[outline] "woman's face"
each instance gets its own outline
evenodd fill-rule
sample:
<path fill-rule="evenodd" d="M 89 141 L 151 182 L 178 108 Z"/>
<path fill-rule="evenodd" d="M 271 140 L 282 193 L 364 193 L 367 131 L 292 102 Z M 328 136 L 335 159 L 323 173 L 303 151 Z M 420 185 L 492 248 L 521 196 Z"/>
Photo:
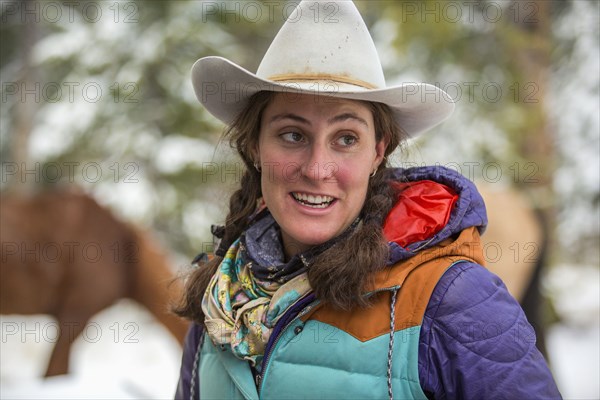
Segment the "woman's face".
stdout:
<path fill-rule="evenodd" d="M 385 145 L 383 141 L 376 142 L 373 114 L 368 106 L 357 101 L 313 95 L 284 94 L 278 93 L 263 112 L 257 151 L 257 157 L 262 168 L 261 184 L 264 201 L 281 228 L 284 250 L 288 257 L 335 237 L 344 231 L 358 216 L 364 204 L 370 175 L 383 160 Z"/>

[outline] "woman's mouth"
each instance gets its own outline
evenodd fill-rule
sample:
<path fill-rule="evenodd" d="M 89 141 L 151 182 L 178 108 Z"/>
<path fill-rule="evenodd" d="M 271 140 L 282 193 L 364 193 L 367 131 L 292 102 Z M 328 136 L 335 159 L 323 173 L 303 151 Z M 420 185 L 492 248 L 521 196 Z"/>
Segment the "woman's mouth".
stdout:
<path fill-rule="evenodd" d="M 296 192 L 292 192 L 291 194 L 294 199 L 299 203 L 308 207 L 317 208 L 326 208 L 334 202 L 335 198 L 330 196 L 324 195 L 312 195 L 304 193 Z"/>

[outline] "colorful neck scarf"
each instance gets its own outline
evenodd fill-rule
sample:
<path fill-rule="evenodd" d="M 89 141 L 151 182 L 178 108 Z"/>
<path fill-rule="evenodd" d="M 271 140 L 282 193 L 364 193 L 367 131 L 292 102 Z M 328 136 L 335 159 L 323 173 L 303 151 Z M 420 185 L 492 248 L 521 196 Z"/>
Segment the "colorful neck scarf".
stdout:
<path fill-rule="evenodd" d="M 204 296 L 202 303 L 207 333 L 216 345 L 230 345 L 232 353 L 238 358 L 250 361 L 253 366 L 260 367 L 266 344 L 275 325 L 284 312 L 311 290 L 306 274 L 306 266 L 302 265 L 295 269 L 293 276 L 274 278 L 280 270 L 275 266 L 265 267 L 254 262 L 247 256 L 243 240 L 238 239 L 228 249 L 216 273 L 211 280 Z M 266 279 L 259 279 L 256 275 L 266 276 Z M 255 275 L 255 271 L 261 272 Z"/>
<path fill-rule="evenodd" d="M 273 329 L 280 318 L 289 309 L 311 291 L 306 272 L 309 264 L 315 257 L 352 233 L 359 222 L 358 218 L 339 236 L 292 257 L 288 262 L 284 262 L 285 257 L 281 240 L 280 228 L 266 208 L 256 218 L 246 232 L 225 251 L 223 259 L 207 288 L 202 301 L 206 330 L 215 345 L 230 345 L 232 353 L 238 358 L 248 360 L 256 367 L 260 368 L 266 345 Z"/>

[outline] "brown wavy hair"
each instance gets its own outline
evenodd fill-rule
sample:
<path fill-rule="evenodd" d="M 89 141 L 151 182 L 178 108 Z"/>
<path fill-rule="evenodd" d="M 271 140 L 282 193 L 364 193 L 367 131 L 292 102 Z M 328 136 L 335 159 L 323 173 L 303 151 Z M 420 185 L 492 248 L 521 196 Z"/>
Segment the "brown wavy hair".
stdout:
<path fill-rule="evenodd" d="M 364 295 L 364 290 L 373 277 L 373 272 L 385 266 L 388 260 L 389 252 L 387 242 L 383 236 L 382 227 L 383 221 L 395 201 L 396 195 L 389 182 L 389 172 L 387 156 L 399 146 L 404 144 L 407 136 L 395 120 L 392 110 L 386 104 L 371 102 L 364 102 L 372 111 L 375 125 L 376 141 L 384 140 L 387 144 L 384 160 L 373 177 L 369 181 L 366 199 L 361 212 L 361 221 L 348 238 L 340 241 L 321 253 L 313 260 L 308 269 L 308 278 L 317 298 L 341 309 L 368 306 L 368 300 Z M 254 94 L 245 108 L 225 131 L 224 136 L 237 151 L 246 166 L 239 189 L 232 194 L 229 203 L 229 212 L 226 219 L 220 248 L 227 248 L 248 228 L 250 218 L 255 211 L 258 200 L 262 197 L 260 172 L 255 169 L 251 150 L 257 148 L 263 111 L 274 98 L 275 92 L 265 92 Z M 184 294 L 179 304 L 174 307 L 174 312 L 178 315 L 200 323 L 204 321 L 201 303 L 210 280 L 222 261 L 222 257 L 216 255 L 210 260 L 202 263 L 187 276 Z"/>

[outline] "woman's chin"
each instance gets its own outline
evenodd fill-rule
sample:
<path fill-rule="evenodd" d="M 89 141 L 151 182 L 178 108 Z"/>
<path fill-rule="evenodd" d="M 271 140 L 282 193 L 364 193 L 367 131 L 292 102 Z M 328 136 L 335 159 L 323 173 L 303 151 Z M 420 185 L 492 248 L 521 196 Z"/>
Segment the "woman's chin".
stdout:
<path fill-rule="evenodd" d="M 287 256 L 292 255 L 306 251 L 312 247 L 325 243 L 335 237 L 339 233 L 335 232 L 326 232 L 321 229 L 317 230 L 311 230 L 308 226 L 302 225 L 298 225 L 307 227 L 301 231 L 295 232 L 289 232 L 283 235 L 284 247 L 285 245 Z"/>

